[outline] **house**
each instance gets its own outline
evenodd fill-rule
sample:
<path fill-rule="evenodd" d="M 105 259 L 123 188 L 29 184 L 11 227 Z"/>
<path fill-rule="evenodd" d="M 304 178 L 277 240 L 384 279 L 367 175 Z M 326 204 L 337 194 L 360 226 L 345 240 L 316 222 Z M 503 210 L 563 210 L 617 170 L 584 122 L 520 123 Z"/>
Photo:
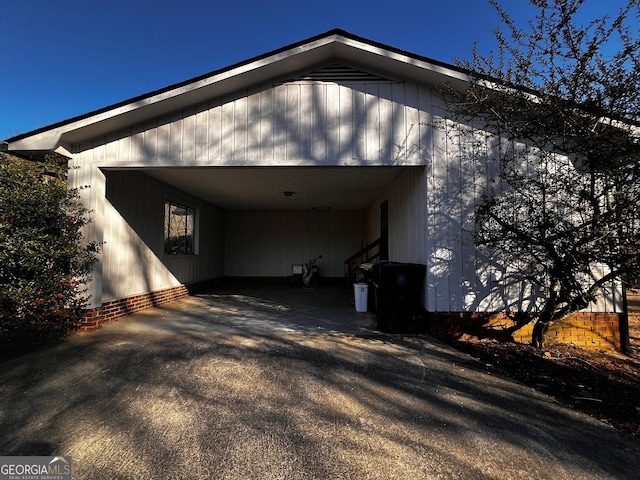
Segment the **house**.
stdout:
<path fill-rule="evenodd" d="M 211 73 L 7 140 L 9 152 L 35 158 L 51 151 L 69 157 L 71 187 L 82 187 L 81 196 L 94 215 L 86 237 L 104 244 L 90 287 L 92 310 L 85 325 L 94 327 L 104 320 L 185 294 L 188 288 L 226 277 L 288 277 L 293 266 L 322 254 L 318 266 L 323 277 L 343 277 L 346 258 L 380 238 L 390 260 L 427 265 L 423 302 L 437 329 L 446 330 L 453 324 L 505 309 L 505 292 L 501 290 L 499 274 L 481 260 L 469 235 L 478 194 L 484 188 L 491 157 L 490 149 L 472 158 L 463 155 L 437 124 L 451 122 L 439 88 L 443 83 L 464 86 L 467 73 L 457 67 L 402 51 L 337 29 Z M 616 343 L 618 303 L 612 295 L 584 314 L 597 328 L 597 341 Z"/>

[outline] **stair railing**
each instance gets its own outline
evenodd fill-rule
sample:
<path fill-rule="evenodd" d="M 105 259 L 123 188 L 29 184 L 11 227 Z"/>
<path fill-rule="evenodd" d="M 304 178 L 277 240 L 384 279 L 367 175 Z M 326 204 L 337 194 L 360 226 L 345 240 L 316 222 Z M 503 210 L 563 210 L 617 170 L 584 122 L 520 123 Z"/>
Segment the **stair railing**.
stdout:
<path fill-rule="evenodd" d="M 355 282 L 356 273 L 359 267 L 363 263 L 367 263 L 381 256 L 379 250 L 372 255 L 370 255 L 371 250 L 379 246 L 381 242 L 381 238 L 378 238 L 352 255 L 344 261 L 346 284 L 350 298 L 352 298 L 354 294 L 353 289 L 353 285 Z"/>

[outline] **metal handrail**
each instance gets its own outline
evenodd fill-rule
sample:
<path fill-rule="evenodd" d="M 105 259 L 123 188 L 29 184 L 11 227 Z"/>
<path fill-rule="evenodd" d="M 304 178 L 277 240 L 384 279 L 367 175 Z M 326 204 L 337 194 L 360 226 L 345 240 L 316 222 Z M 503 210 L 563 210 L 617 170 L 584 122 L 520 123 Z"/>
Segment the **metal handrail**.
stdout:
<path fill-rule="evenodd" d="M 371 243 L 367 245 L 344 261 L 345 265 L 350 265 L 354 264 L 356 260 L 366 254 L 372 249 L 377 246 L 381 243 L 381 238 L 378 238 Z M 379 252 L 371 257 L 367 256 L 367 261 L 371 260 L 379 256 Z"/>
<path fill-rule="evenodd" d="M 380 253 L 379 251 L 370 257 L 368 252 L 381 244 L 381 238 L 379 238 L 367 245 L 344 261 L 346 282 L 349 296 L 353 302 L 353 291 L 352 287 L 355 276 L 355 272 L 358 268 L 358 264 L 357 260 L 366 255 L 366 263 L 379 257 Z"/>

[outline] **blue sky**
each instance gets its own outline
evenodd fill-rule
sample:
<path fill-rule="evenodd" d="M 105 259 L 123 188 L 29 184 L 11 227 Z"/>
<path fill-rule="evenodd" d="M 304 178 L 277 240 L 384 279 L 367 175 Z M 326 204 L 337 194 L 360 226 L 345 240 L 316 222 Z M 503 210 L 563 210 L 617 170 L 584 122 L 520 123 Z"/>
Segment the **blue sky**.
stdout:
<path fill-rule="evenodd" d="M 305 0 L 237 1 L 226 2 L 197 0 L 165 1 L 111 0 L 107 2 L 88 0 L 5 0 L 1 9 L 3 20 L 0 48 L 2 71 L 0 75 L 0 139 L 4 139 L 107 106 L 224 67 L 337 28 L 365 38 L 445 62 L 453 62 L 453 58 L 469 58 L 475 41 L 484 52 L 496 48 L 492 30 L 500 24 L 498 17 L 486 0 L 327 0 L 311 2 Z M 503 0 L 502 4 L 519 20 L 525 21 L 531 11 L 527 0 Z M 624 0 L 586 0 L 602 10 L 604 4 L 613 15 Z"/>

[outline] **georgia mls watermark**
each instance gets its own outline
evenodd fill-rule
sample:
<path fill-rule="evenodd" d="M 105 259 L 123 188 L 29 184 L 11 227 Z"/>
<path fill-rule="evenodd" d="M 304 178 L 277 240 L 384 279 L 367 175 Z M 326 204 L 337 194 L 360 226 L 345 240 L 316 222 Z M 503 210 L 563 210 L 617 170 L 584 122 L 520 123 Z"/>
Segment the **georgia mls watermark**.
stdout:
<path fill-rule="evenodd" d="M 0 456 L 0 480 L 71 480 L 72 471 L 71 456 Z"/>

